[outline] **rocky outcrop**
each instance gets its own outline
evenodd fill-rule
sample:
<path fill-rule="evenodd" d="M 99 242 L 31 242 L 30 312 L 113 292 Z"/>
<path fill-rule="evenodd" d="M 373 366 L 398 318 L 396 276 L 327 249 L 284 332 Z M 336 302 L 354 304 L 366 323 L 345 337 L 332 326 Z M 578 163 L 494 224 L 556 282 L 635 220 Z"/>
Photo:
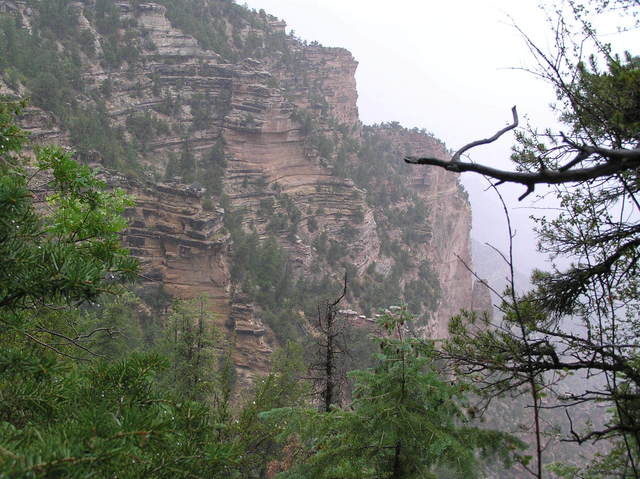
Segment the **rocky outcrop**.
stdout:
<path fill-rule="evenodd" d="M 219 208 L 211 212 L 203 211 L 200 191 L 163 183 L 151 183 L 125 182 L 123 186 L 136 198 L 136 205 L 127 211 L 129 226 L 124 241 L 131 253 L 142 261 L 145 279 L 162 284 L 166 292 L 177 298 L 189 298 L 205 293 L 219 312 L 227 311 L 230 287 L 228 258 L 230 246 L 229 237 L 223 226 L 224 210 Z M 111 176 L 111 184 L 117 184 Z"/>
<path fill-rule="evenodd" d="M 294 92 L 292 99 L 300 107 L 321 113 L 329 113 L 337 123 L 352 126 L 359 122 L 357 103 L 358 97 L 355 78 L 355 73 L 358 63 L 347 49 L 339 48 L 328 48 L 315 44 L 309 46 L 297 44 L 292 49 L 292 55 L 297 57 L 297 61 L 289 68 L 279 68 L 278 62 L 274 64 L 276 75 L 282 85 L 288 90 Z"/>
<path fill-rule="evenodd" d="M 241 388 L 252 384 L 256 378 L 265 374 L 269 371 L 271 354 L 275 346 L 275 339 L 272 332 L 265 326 L 255 308 L 248 297 L 242 294 L 235 294 L 232 299 L 232 306 L 227 321 L 227 326 L 234 333 L 232 339 L 234 345 L 233 358 L 236 366 L 237 382 Z"/>

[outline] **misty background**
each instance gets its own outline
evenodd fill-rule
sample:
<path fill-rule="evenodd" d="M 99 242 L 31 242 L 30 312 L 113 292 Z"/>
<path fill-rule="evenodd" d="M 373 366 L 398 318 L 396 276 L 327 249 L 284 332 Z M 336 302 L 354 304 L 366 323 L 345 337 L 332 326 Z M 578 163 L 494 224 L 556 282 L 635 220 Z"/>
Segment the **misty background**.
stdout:
<path fill-rule="evenodd" d="M 394 3 L 377 0 L 252 0 L 245 3 L 249 8 L 262 9 L 286 21 L 288 31 L 305 40 L 348 49 L 359 63 L 356 75 L 359 97 L 358 104 L 361 120 L 366 124 L 397 121 L 406 127 L 424 128 L 446 143 L 449 149 L 456 150 L 470 141 L 491 136 L 511 121 L 511 106 L 517 105 L 521 126 L 527 122 L 543 128 L 555 124 L 555 118 L 550 106 L 556 98 L 553 89 L 528 71 L 535 68 L 535 61 L 515 25 L 545 51 L 553 51 L 554 44 L 547 13 L 540 8 L 537 1 L 514 2 L 507 0 L 440 2 L 413 0 L 400 0 Z M 501 185 L 500 190 L 508 206 L 515 234 L 513 246 L 515 264 L 522 277 L 527 277 L 532 269 L 548 267 L 545 257 L 537 252 L 531 214 L 553 215 L 554 201 L 549 198 L 542 199 L 533 194 L 520 203 L 517 199 L 525 188 L 512 185 Z M 461 180 L 469 194 L 473 212 L 473 239 L 480 244 L 490 243 L 504 252 L 508 247 L 508 235 L 504 212 L 495 192 L 487 190 L 488 182 L 478 174 L 464 173 Z M 469 153 L 472 161 L 502 168 L 511 168 L 509 159 L 514 138 L 511 132 L 493 144 L 476 148 Z M 618 36 L 613 19 L 603 33 L 625 45 L 638 40 L 638 33 Z"/>

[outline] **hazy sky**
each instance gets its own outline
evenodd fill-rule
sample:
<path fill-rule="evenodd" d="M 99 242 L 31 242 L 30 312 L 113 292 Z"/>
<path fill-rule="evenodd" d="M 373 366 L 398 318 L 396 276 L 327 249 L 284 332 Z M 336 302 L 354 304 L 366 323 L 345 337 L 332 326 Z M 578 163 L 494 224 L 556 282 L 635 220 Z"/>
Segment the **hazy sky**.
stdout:
<path fill-rule="evenodd" d="M 326 46 L 339 46 L 350 50 L 359 63 L 356 75 L 359 96 L 358 105 L 362 121 L 367 124 L 398 120 L 403 126 L 424 128 L 432 132 L 454 150 L 473 140 L 490 136 L 511 121 L 510 107 L 517 105 L 521 118 L 528 117 L 536 125 L 551 125 L 554 119 L 548 106 L 554 99 L 552 88 L 521 69 L 533 66 L 533 59 L 521 37 L 513 25 L 517 25 L 545 49 L 551 49 L 553 44 L 545 17 L 536 0 L 459 0 L 455 1 L 407 0 L 386 1 L 378 0 L 251 0 L 246 3 L 252 8 L 264 8 L 267 12 L 285 20 L 297 36 L 309 41 L 316 40 Z M 494 192 L 484 192 L 485 180 L 468 172 L 461 178 L 470 193 L 474 214 L 473 236 L 483 242 L 487 241 L 502 248 L 507 244 L 504 218 Z M 506 187 L 501 189 L 512 209 L 512 217 L 518 231 L 515 241 L 518 263 L 524 271 L 542 263 L 542 259 L 534 254 L 535 240 L 528 217 L 533 212 L 515 201 L 524 189 Z M 499 143 L 474 150 L 471 155 L 474 161 L 507 168 L 513 136 L 505 135 Z"/>

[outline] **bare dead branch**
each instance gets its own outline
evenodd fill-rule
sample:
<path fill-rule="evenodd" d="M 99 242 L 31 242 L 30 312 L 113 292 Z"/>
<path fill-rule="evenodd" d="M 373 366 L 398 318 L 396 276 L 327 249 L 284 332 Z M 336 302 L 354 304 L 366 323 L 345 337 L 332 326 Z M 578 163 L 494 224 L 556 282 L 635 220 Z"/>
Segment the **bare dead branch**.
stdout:
<path fill-rule="evenodd" d="M 564 133 L 560 133 L 564 143 L 577 152 L 575 158 L 566 164 L 556 169 L 548 169 L 541 166 L 537 172 L 528 172 L 504 170 L 491 167 L 486 165 L 461 161 L 461 156 L 466 152 L 478 146 L 493 143 L 505 133 L 518 127 L 518 117 L 515 105 L 512 109 L 513 123 L 500 130 L 490 138 L 477 140 L 467 144 L 454 153 L 450 160 L 446 160 L 430 157 L 405 156 L 404 161 L 409 164 L 437 166 L 449 171 L 458 173 L 467 172 L 475 172 L 498 180 L 499 184 L 507 182 L 521 184 L 527 187 L 526 192 L 518 200 L 522 200 L 532 192 L 537 184 L 556 184 L 578 182 L 609 176 L 640 167 L 640 148 L 629 149 L 625 148 L 616 149 L 580 144 L 568 138 Z M 581 168 L 573 168 L 592 155 L 597 155 L 604 161 L 593 166 Z"/>
<path fill-rule="evenodd" d="M 462 155 L 467 151 L 475 147 L 495 142 L 498 139 L 504 134 L 509 131 L 512 130 L 518 126 L 519 122 L 516 106 L 513 106 L 512 109 L 513 122 L 509 125 L 495 133 L 492 137 L 485 139 L 477 140 L 470 143 L 464 146 L 457 151 L 452 157 L 451 162 L 459 162 Z"/>
<path fill-rule="evenodd" d="M 505 301 L 505 299 L 501 293 L 500 293 L 494 288 L 484 279 L 479 276 L 466 262 L 464 259 L 462 259 L 456 252 L 455 257 L 462 263 L 466 270 L 472 274 L 474 278 L 486 287 L 500 299 L 500 300 Z"/>
<path fill-rule="evenodd" d="M 88 353 L 93 356 L 98 357 L 106 357 L 99 354 L 80 344 L 77 338 L 71 338 L 61 333 L 41 327 L 36 330 L 39 332 L 49 334 L 49 335 L 63 339 L 68 342 L 68 344 L 72 345 Z M 108 329 L 106 328 L 100 328 L 103 329 Z"/>
<path fill-rule="evenodd" d="M 574 169 L 547 169 L 536 172 L 523 172 L 503 170 L 480 164 L 457 161 L 447 161 L 428 157 L 420 158 L 411 156 L 405 157 L 405 163 L 437 166 L 449 171 L 458 173 L 467 172 L 474 172 L 491 177 L 503 183 L 507 182 L 521 184 L 527 187 L 527 192 L 518 199 L 523 199 L 534 190 L 536 184 L 557 184 L 586 181 L 613 175 L 640 167 L 640 149 L 628 150 L 612 150 L 601 148 L 584 146 L 584 151 L 590 151 L 601 155 L 608 154 L 609 161 L 590 167 Z"/>
<path fill-rule="evenodd" d="M 47 343 L 40 340 L 34 336 L 26 332 L 23 334 L 38 344 L 46 348 L 51 350 L 60 355 L 66 357 L 70 359 L 81 361 L 89 361 L 85 358 L 82 358 L 70 355 L 61 351 L 55 347 Z"/>

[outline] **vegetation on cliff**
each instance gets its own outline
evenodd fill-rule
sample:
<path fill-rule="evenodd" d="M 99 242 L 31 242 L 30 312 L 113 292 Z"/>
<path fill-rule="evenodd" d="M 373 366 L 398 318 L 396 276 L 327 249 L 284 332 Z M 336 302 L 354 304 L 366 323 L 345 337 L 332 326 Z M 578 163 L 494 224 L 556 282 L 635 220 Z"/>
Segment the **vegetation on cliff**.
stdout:
<path fill-rule="evenodd" d="M 406 315 L 385 317 L 380 324 L 401 335 L 399 341 L 381 335 L 377 368 L 353 373 L 356 380 L 354 403 L 357 411 L 333 409 L 317 419 L 328 426 L 317 435 L 301 434 L 304 459 L 290 458 L 284 445 L 290 436 L 287 421 L 269 422 L 286 407 L 300 408 L 307 403 L 301 348 L 291 345 L 273 360 L 273 372 L 255 385 L 252 400 L 231 404 L 234 374 L 221 337 L 212 330 L 204 299 L 176 303 L 155 339 L 135 319 L 140 303 L 122 289 L 137 273 L 137 263 L 121 248 L 118 234 L 126 224 L 120 215 L 128 200 L 119 190 L 109 192 L 87 167 L 80 166 L 59 148 L 37 149 L 36 172 L 22 153 L 27 137 L 12 121 L 20 106 L 2 101 L 0 105 L 0 227 L 3 274 L 0 309 L 4 331 L 0 340 L 0 474 L 4 477 L 204 477 L 236 478 L 263 477 L 284 460 L 293 460 L 291 467 L 316 470 L 326 444 L 340 454 L 339 477 L 353 477 L 354 473 L 377 477 L 380 471 L 391 471 L 396 478 L 430 474 L 435 466 L 471 475 L 475 447 L 508 443 L 513 450 L 518 444 L 506 436 L 462 426 L 467 421 L 453 399 L 462 395 L 463 386 L 452 387 L 439 377 L 429 355 L 432 346 L 403 338 Z M 380 444 L 362 459 L 360 437 L 368 437 L 372 427 L 393 442 L 392 446 Z M 377 414 L 391 406 L 397 408 L 393 414 Z M 341 437 L 350 438 L 348 443 L 333 444 Z M 486 440 L 469 445 L 469 437 Z M 105 303 L 96 310 L 95 301 Z"/>
<path fill-rule="evenodd" d="M 442 303 L 442 291 L 437 271 L 424 249 L 416 246 L 431 239 L 430 210 L 407 179 L 407 168 L 394 159 L 408 152 L 410 132 L 395 124 L 362 128 L 334 111 L 337 92 L 331 92 L 312 71 L 325 68 L 333 75 L 336 68 L 330 64 L 334 50 L 303 42 L 285 33 L 275 17 L 225 1 L 182 0 L 157 2 L 156 6 L 133 2 L 119 4 L 109 0 L 78 3 L 27 1 L 30 10 L 0 16 L 0 49 L 9 53 L 0 59 L 3 80 L 15 95 L 30 95 L 34 105 L 51 114 L 47 126 L 69 132 L 66 141 L 83 161 L 96 161 L 134 177 L 180 182 L 205 188 L 203 204 L 210 212 L 221 207 L 240 218 L 237 228 L 229 227 L 236 251 L 245 251 L 244 240 L 258 235 L 260 244 L 273 237 L 288 275 L 287 298 L 275 308 L 248 278 L 263 275 L 258 269 L 232 278 L 246 292 L 281 339 L 297 337 L 304 328 L 295 326 L 299 310 L 313 315 L 312 297 L 329 297 L 339 286 L 335 280 L 346 269 L 353 282 L 348 301 L 368 317 L 381 308 L 404 300 L 423 323 L 433 319 Z M 315 185 L 317 199 L 290 194 L 263 173 L 247 173 L 238 181 L 230 137 L 235 131 L 259 133 L 264 108 L 263 95 L 281 85 L 284 105 L 291 124 L 299 133 L 305 161 L 315 162 L 333 177 L 328 185 Z M 166 8 L 166 16 L 181 35 L 196 37 L 185 54 L 180 36 L 176 46 L 163 50 L 162 40 L 154 35 L 155 23 L 145 23 L 148 15 L 163 16 L 157 4 Z M 368 211 L 373 212 L 380 259 L 374 264 L 348 246 L 364 238 L 372 224 Z M 250 80 L 250 89 L 261 84 L 260 96 L 242 97 L 244 87 L 236 84 L 247 72 L 247 60 L 262 76 L 265 69 L 271 74 Z M 312 248 L 313 262 L 300 269 L 299 243 Z M 235 271 L 261 265 L 234 253 Z M 334 194 L 346 196 L 340 207 L 326 204 Z M 202 68 L 211 79 L 202 83 L 200 74 L 184 73 Z M 442 147 L 432 136 L 422 135 L 423 141 Z M 343 179 L 352 183 L 333 185 Z"/>

